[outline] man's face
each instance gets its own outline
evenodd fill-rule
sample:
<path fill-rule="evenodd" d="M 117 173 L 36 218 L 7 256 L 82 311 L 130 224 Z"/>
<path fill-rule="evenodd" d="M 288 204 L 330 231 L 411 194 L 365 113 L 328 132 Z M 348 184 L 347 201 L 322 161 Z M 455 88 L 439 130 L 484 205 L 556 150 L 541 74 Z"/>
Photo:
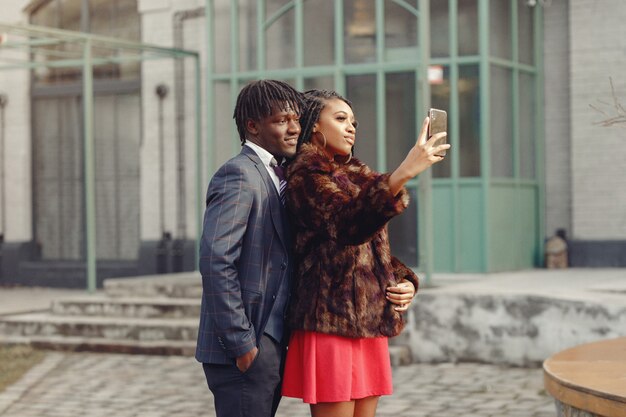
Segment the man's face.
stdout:
<path fill-rule="evenodd" d="M 297 140 L 301 129 L 299 121 L 299 115 L 292 110 L 281 110 L 275 107 L 271 115 L 258 121 L 248 120 L 247 125 L 250 140 L 268 151 L 278 159 L 285 157 L 290 158 L 294 156 L 296 152 Z"/>

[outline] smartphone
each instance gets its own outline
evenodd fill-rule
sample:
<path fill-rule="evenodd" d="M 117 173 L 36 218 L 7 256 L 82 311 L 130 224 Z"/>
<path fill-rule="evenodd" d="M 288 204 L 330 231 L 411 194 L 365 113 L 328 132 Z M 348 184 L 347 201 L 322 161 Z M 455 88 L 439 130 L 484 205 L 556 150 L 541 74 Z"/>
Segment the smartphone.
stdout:
<path fill-rule="evenodd" d="M 429 139 L 435 134 L 447 131 L 447 115 L 446 111 L 438 109 L 431 108 L 429 111 L 428 116 L 430 120 L 429 127 L 428 135 Z M 434 145 L 438 145 L 447 143 L 447 137 L 442 138 L 438 140 L 438 142 Z M 446 149 L 435 155 L 445 157 L 446 155 Z"/>

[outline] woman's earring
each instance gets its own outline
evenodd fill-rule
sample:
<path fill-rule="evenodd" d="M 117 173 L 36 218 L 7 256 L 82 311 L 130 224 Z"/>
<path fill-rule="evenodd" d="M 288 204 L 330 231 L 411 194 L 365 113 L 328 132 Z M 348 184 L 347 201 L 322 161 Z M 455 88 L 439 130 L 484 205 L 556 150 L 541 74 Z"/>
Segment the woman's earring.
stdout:
<path fill-rule="evenodd" d="M 344 163 L 344 164 L 348 164 L 350 161 L 352 157 L 352 149 L 348 157 L 348 158 Z"/>
<path fill-rule="evenodd" d="M 324 141 L 323 148 L 324 149 L 326 148 L 327 142 L 327 141 L 324 134 L 322 133 L 324 132 L 318 131 L 320 132 L 315 132 L 313 133 L 318 133 L 322 135 Z"/>

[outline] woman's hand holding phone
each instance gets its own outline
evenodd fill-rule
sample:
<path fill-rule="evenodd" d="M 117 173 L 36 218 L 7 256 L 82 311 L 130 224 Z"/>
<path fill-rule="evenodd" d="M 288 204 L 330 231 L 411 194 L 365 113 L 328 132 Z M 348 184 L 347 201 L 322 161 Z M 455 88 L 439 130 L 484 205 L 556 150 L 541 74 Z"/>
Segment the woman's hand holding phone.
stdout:
<path fill-rule="evenodd" d="M 425 117 L 421 131 L 414 146 L 411 149 L 403 161 L 399 166 L 390 176 L 389 181 L 391 191 L 395 196 L 401 190 L 405 183 L 444 158 L 441 154 L 450 148 L 450 144 L 445 143 L 441 144 L 436 144 L 447 137 L 447 131 L 436 133 L 429 140 L 428 136 L 430 117 Z"/>

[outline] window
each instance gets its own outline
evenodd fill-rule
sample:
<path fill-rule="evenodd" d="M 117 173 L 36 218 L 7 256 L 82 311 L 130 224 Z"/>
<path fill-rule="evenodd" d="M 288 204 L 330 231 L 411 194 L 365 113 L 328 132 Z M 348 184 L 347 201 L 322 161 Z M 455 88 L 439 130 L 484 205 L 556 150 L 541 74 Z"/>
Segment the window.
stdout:
<path fill-rule="evenodd" d="M 76 31 L 81 31 L 131 41 L 140 41 L 140 21 L 137 9 L 137 0 L 89 0 L 87 10 L 82 10 L 83 4 L 82 0 L 51 0 L 34 11 L 31 16 L 31 24 Z M 139 79 L 140 67 L 139 62 L 121 63 L 113 63 L 109 62 L 94 65 L 94 78 L 99 79 Z M 82 68 L 78 67 L 70 68 L 43 68 L 34 71 L 34 83 L 39 84 L 53 84 L 73 82 L 80 82 L 82 75 Z M 52 61 L 69 57 L 82 57 L 81 45 L 75 44 L 58 43 L 44 48 L 38 48 L 34 59 L 41 61 L 45 60 Z M 105 55 L 111 56 L 111 49 L 93 48 L 93 56 L 95 60 Z"/>

